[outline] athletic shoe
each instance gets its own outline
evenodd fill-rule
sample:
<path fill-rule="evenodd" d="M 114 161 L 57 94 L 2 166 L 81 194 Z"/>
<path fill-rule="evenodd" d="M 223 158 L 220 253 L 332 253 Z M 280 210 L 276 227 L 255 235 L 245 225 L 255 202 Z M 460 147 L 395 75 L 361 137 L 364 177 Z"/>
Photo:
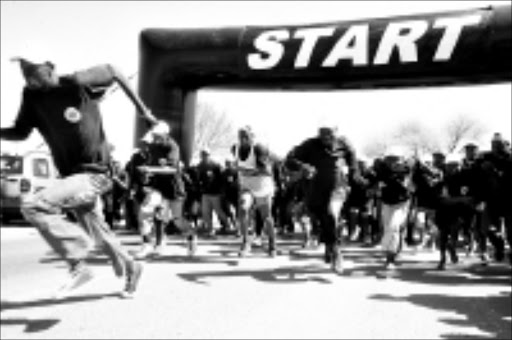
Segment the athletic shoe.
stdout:
<path fill-rule="evenodd" d="M 488 255 L 484 253 L 480 256 L 481 262 L 481 266 L 488 266 L 489 262 L 489 260 Z"/>
<path fill-rule="evenodd" d="M 244 257 L 248 256 L 251 250 L 251 248 L 249 244 L 248 243 L 243 245 L 239 253 L 239 257 Z"/>
<path fill-rule="evenodd" d="M 124 289 L 122 293 L 121 292 L 121 297 L 126 299 L 133 298 L 137 289 L 143 270 L 143 265 L 139 262 L 133 261 L 127 271 L 126 281 Z"/>
<path fill-rule="evenodd" d="M 136 259 L 144 259 L 150 254 L 153 252 L 153 248 L 151 244 L 146 243 L 142 246 L 141 250 L 134 255 Z"/>
<path fill-rule="evenodd" d="M 83 265 L 81 265 L 70 272 L 71 275 L 67 282 L 59 288 L 57 292 L 53 295 L 54 299 L 58 299 L 66 297 L 70 292 L 82 286 L 91 280 L 94 276 L 91 270 Z"/>
<path fill-rule="evenodd" d="M 386 270 L 392 270 L 396 269 L 396 267 L 395 263 L 391 262 L 387 262 L 385 266 Z"/>
<path fill-rule="evenodd" d="M 165 251 L 165 247 L 162 243 L 162 245 L 156 246 L 154 252 L 157 256 L 163 256 Z"/>
<path fill-rule="evenodd" d="M 257 236 L 253 238 L 252 245 L 257 247 L 261 247 L 263 243 L 261 236 Z"/>

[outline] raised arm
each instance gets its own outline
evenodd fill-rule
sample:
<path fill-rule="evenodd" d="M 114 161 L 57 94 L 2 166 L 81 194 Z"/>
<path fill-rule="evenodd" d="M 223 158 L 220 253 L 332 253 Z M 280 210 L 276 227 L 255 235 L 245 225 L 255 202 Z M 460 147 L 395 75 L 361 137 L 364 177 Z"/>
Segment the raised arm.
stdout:
<path fill-rule="evenodd" d="M 123 91 L 130 99 L 135 106 L 139 114 L 151 125 L 155 125 L 158 121 L 152 114 L 139 97 L 131 87 L 128 81 L 122 73 L 115 67 L 109 64 L 106 64 L 93 67 L 83 71 L 75 72 L 72 76 L 77 83 L 81 85 L 93 87 L 106 87 L 110 86 L 115 82 L 120 86 Z"/>

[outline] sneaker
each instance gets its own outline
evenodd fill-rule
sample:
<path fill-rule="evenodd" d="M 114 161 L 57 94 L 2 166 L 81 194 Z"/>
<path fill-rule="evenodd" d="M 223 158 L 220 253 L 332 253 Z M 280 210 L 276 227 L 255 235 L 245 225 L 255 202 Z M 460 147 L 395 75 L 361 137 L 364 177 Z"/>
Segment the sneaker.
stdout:
<path fill-rule="evenodd" d="M 388 270 L 392 270 L 396 269 L 396 255 L 392 253 L 387 253 L 386 256 L 385 269 Z"/>
<path fill-rule="evenodd" d="M 160 246 L 156 246 L 154 251 L 155 255 L 159 256 L 163 256 L 165 251 L 165 246 L 163 245 L 158 245 Z"/>
<path fill-rule="evenodd" d="M 351 242 L 355 242 L 359 240 L 360 236 L 360 230 L 358 229 L 356 229 L 350 234 L 349 239 Z"/>
<path fill-rule="evenodd" d="M 54 299 L 58 299 L 66 297 L 70 292 L 82 286 L 91 280 L 94 276 L 90 269 L 82 265 L 82 266 L 71 271 L 71 276 L 65 284 L 61 286 L 58 290 L 53 296 Z"/>
<path fill-rule="evenodd" d="M 268 251 L 267 253 L 269 257 L 274 258 L 278 255 L 278 252 L 275 246 L 269 246 Z"/>
<path fill-rule="evenodd" d="M 388 270 L 395 270 L 396 268 L 396 264 L 393 262 L 387 262 L 385 266 L 385 269 Z"/>
<path fill-rule="evenodd" d="M 121 292 L 121 297 L 126 299 L 133 298 L 137 289 L 143 270 L 143 265 L 139 262 L 133 261 L 131 265 L 128 269 L 128 274 L 127 272 L 125 287 L 122 293 Z"/>
<path fill-rule="evenodd" d="M 489 260 L 488 255 L 484 253 L 480 256 L 481 262 L 481 266 L 488 266 L 489 264 Z"/>
<path fill-rule="evenodd" d="M 153 247 L 149 244 L 143 244 L 141 250 L 134 255 L 136 259 L 144 259 L 150 254 L 153 252 Z"/>
<path fill-rule="evenodd" d="M 241 249 L 239 253 L 239 257 L 244 257 L 248 256 L 251 250 L 251 248 L 249 244 L 244 244 Z"/>
<path fill-rule="evenodd" d="M 197 239 L 195 235 L 189 235 L 187 238 L 187 246 L 188 256 L 192 257 L 193 256 L 196 254 L 197 250 Z"/>
<path fill-rule="evenodd" d="M 252 242 L 252 245 L 257 247 L 261 247 L 263 243 L 262 238 L 260 236 L 256 236 L 256 238 L 255 236 Z"/>

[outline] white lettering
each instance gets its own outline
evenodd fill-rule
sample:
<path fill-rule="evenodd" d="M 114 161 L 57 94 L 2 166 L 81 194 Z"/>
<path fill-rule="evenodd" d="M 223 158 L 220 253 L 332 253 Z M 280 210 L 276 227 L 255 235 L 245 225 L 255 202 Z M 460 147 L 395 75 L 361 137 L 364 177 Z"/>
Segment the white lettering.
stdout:
<path fill-rule="evenodd" d="M 401 63 L 412 62 L 417 62 L 418 58 L 416 41 L 425 33 L 428 27 L 428 23 L 423 20 L 413 20 L 415 21 L 410 21 L 394 23 L 389 24 L 384 33 L 375 56 L 374 64 L 381 65 L 389 63 L 392 52 L 396 46 L 398 49 Z M 404 34 L 400 34 L 404 30 L 408 31 Z"/>
<path fill-rule="evenodd" d="M 255 69 L 269 69 L 277 65 L 281 59 L 284 53 L 284 47 L 281 42 L 289 39 L 290 37 L 289 31 L 284 29 L 282 30 L 276 30 L 264 32 L 257 37 L 254 42 L 255 48 L 261 52 L 252 53 L 247 56 L 247 61 L 250 68 Z"/>
<path fill-rule="evenodd" d="M 300 38 L 303 40 L 295 61 L 295 68 L 306 68 L 309 64 L 310 60 L 313 50 L 317 43 L 320 37 L 327 37 L 332 35 L 335 31 L 335 27 L 322 27 L 318 28 L 306 28 L 297 30 L 295 34 L 294 33 L 294 38 Z"/>
<path fill-rule="evenodd" d="M 443 18 L 437 19 L 433 26 L 436 28 L 445 28 L 444 33 L 441 39 L 434 57 L 434 61 L 442 61 L 450 59 L 460 36 L 462 30 L 464 26 L 473 26 L 479 24 L 481 20 L 481 15 L 470 15 L 462 17 Z"/>
<path fill-rule="evenodd" d="M 368 65 L 368 58 L 369 28 L 368 24 L 363 25 L 357 25 L 350 27 L 338 41 L 329 54 L 321 66 L 328 67 L 335 67 L 339 60 L 344 59 L 352 59 L 352 65 Z"/>

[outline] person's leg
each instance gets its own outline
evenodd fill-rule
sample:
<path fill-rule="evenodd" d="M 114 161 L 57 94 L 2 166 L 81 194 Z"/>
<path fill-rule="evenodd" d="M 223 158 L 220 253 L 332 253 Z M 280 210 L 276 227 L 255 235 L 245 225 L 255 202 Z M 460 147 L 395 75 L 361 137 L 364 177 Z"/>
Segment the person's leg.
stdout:
<path fill-rule="evenodd" d="M 88 193 L 84 191 L 84 176 L 78 175 L 57 180 L 52 186 L 43 189 L 34 195 L 25 197 L 21 209 L 22 213 L 27 221 L 37 228 L 43 238 L 56 254 L 68 264 L 72 276 L 70 282 L 64 285 L 71 289 L 83 284 L 92 278 L 91 273 L 85 265 L 85 260 L 94 243 L 83 228 L 69 220 L 63 212 L 84 204 L 91 204 L 96 197 L 94 193 Z"/>
<path fill-rule="evenodd" d="M 182 199 L 176 199 L 172 200 L 166 200 L 167 207 L 169 212 L 168 216 L 175 224 L 180 230 L 181 234 L 185 236 L 187 244 L 187 251 L 189 256 L 195 255 L 197 248 L 197 231 L 193 224 L 184 218 L 183 212 L 184 200 Z"/>
<path fill-rule="evenodd" d="M 210 197 L 209 195 L 203 194 L 201 198 L 201 214 L 204 225 L 204 229 L 208 236 L 213 234 L 212 213 L 212 208 L 211 204 Z"/>
<path fill-rule="evenodd" d="M 341 251 L 343 223 L 340 218 L 340 214 L 342 213 L 348 194 L 348 188 L 344 187 L 340 187 L 333 191 L 331 194 L 327 213 L 325 217 L 325 223 L 327 232 L 326 237 L 326 249 L 332 252 L 332 270 L 337 273 L 341 273 L 343 270 L 343 259 Z"/>
<path fill-rule="evenodd" d="M 242 245 L 241 249 L 240 256 L 246 256 L 250 251 L 251 245 L 251 241 L 249 238 L 249 229 L 250 219 L 252 216 L 252 210 L 254 203 L 254 199 L 251 193 L 247 191 L 243 191 L 240 196 L 239 209 L 239 223 L 240 229 L 242 236 Z"/>
<path fill-rule="evenodd" d="M 494 249 L 494 257 L 496 261 L 500 262 L 504 260 L 505 256 L 505 243 L 504 236 L 502 232 L 504 214 L 502 213 L 502 209 L 500 207 L 501 202 L 494 202 L 488 205 L 489 219 L 489 223 L 487 231 L 487 235 Z"/>
<path fill-rule="evenodd" d="M 142 239 L 142 246 L 140 251 L 136 255 L 137 259 L 142 259 L 149 255 L 153 251 L 152 238 L 152 233 L 154 232 L 155 212 L 157 208 L 162 206 L 162 195 L 158 191 L 148 188 L 146 195 L 143 201 L 140 206 L 139 213 L 139 220 L 140 232 Z"/>
<path fill-rule="evenodd" d="M 132 293 L 136 289 L 142 268 L 133 261 L 129 254 L 120 248 L 110 229 L 106 224 L 103 216 L 100 195 L 110 188 L 110 180 L 104 175 L 79 174 L 60 180 L 53 186 L 40 192 L 32 199 L 24 202 L 22 211 L 27 219 L 36 225 L 50 245 L 54 249 L 70 264 L 72 270 L 76 269 L 83 261 L 89 249 L 85 238 L 74 233 L 79 229 L 76 224 L 68 222 L 62 213 L 62 209 L 73 209 L 76 213 L 76 217 L 86 232 L 96 240 L 97 244 L 101 245 L 113 262 L 115 273 L 120 276 L 127 272 L 127 287 Z M 72 277 L 73 283 L 67 286 L 67 290 L 76 287 L 76 283 L 83 282 L 83 271 Z"/>
<path fill-rule="evenodd" d="M 268 252 L 269 256 L 275 256 L 277 251 L 276 246 L 276 232 L 271 210 L 272 199 L 269 195 L 265 197 L 259 197 L 255 198 L 255 208 L 258 212 L 261 217 L 264 227 L 262 228 L 266 231 L 268 238 Z"/>
<path fill-rule="evenodd" d="M 224 211 L 222 207 L 222 203 L 221 196 L 219 195 L 212 195 L 211 201 L 212 205 L 212 208 L 216 215 L 221 225 L 221 231 L 225 234 L 228 232 L 229 228 L 229 224 L 227 216 Z"/>
<path fill-rule="evenodd" d="M 348 239 L 351 241 L 355 241 L 356 232 L 357 228 L 359 213 L 359 211 L 357 207 L 353 206 L 349 208 L 347 208 L 348 212 Z"/>
<path fill-rule="evenodd" d="M 382 244 L 384 250 L 386 254 L 386 264 L 389 268 L 393 267 L 400 248 L 401 240 L 401 235 L 400 231 L 407 219 L 407 202 L 394 205 L 383 204 L 382 211 L 382 219 L 384 227 L 384 234 Z"/>
<path fill-rule="evenodd" d="M 101 200 L 97 199 L 93 205 L 89 207 L 88 206 L 77 208 L 76 213 L 77 218 L 86 229 L 94 238 L 106 255 L 111 259 L 115 274 L 119 277 L 125 275 L 131 271 L 135 265 L 133 257 L 124 249 L 123 249 L 119 240 L 106 223 L 103 216 L 102 205 Z"/>
<path fill-rule="evenodd" d="M 371 209 L 370 202 L 366 202 L 366 204 L 361 208 L 360 215 L 360 222 L 362 235 L 361 236 L 361 240 L 365 246 L 370 246 L 371 244 L 371 234 L 370 217 L 370 213 Z"/>
<path fill-rule="evenodd" d="M 509 249 L 509 255 L 508 253 L 510 265 L 511 263 L 512 265 L 512 212 L 509 210 L 505 212 L 504 220 L 506 237 Z"/>
<path fill-rule="evenodd" d="M 439 227 L 440 237 L 440 242 L 439 246 L 440 258 L 438 265 L 438 269 L 444 270 L 446 266 L 446 254 L 448 247 L 449 227 L 446 214 L 448 213 L 444 207 L 442 207 L 437 211 L 436 218 L 436 222 Z"/>
<path fill-rule="evenodd" d="M 172 220 L 173 213 L 171 209 L 171 204 L 168 199 L 162 197 L 162 204 L 158 208 L 158 213 L 156 213 L 154 218 L 155 238 L 155 250 L 156 254 L 161 255 L 164 253 L 166 246 L 166 241 L 167 233 L 166 231 L 168 226 Z"/>

